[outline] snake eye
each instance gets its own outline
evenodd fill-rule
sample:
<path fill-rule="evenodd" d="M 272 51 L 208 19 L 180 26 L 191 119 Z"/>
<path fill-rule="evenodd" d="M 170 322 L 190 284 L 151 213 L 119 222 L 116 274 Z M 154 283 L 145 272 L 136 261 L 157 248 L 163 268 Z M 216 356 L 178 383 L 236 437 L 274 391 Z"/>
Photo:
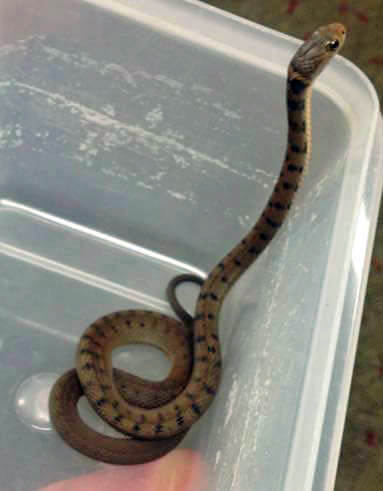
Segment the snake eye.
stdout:
<path fill-rule="evenodd" d="M 336 38 L 335 40 L 329 41 L 326 46 L 329 50 L 334 51 L 339 47 L 339 42 Z"/>

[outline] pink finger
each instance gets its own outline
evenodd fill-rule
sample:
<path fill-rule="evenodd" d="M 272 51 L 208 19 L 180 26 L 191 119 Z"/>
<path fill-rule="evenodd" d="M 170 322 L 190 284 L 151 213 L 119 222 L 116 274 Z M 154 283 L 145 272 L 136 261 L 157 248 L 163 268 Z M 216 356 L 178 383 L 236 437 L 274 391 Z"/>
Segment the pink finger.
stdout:
<path fill-rule="evenodd" d="M 168 455 L 154 462 L 147 464 L 127 467 L 107 466 L 105 470 L 55 483 L 41 489 L 40 491 L 135 491 L 205 491 L 207 481 L 206 468 L 199 454 L 193 451 L 180 449 L 172 452 Z"/>

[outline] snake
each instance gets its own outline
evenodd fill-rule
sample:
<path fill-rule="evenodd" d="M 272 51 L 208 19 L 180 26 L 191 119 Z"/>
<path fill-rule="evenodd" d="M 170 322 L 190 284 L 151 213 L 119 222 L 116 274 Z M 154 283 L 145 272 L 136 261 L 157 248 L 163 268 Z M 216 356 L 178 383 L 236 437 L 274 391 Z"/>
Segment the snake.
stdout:
<path fill-rule="evenodd" d="M 63 440 L 74 449 L 95 460 L 122 465 L 142 464 L 156 459 L 168 453 L 179 444 L 193 424 L 197 422 L 211 404 L 218 390 L 222 374 L 222 362 L 218 329 L 219 314 L 226 295 L 238 279 L 261 254 L 283 224 L 302 181 L 311 156 L 311 102 L 313 82 L 343 45 L 346 34 L 346 28 L 341 23 L 333 23 L 319 28 L 300 45 L 288 65 L 286 88 L 287 110 L 287 144 L 281 170 L 267 203 L 255 224 L 232 250 L 216 264 L 205 279 L 190 275 L 180 275 L 170 282 L 167 289 L 169 301 L 179 319 L 160 313 L 147 310 L 124 310 L 105 315 L 90 324 L 79 339 L 75 359 L 75 367 L 59 377 L 52 388 L 49 398 L 49 413 L 54 427 Z M 112 351 L 117 347 L 131 343 L 152 345 L 164 353 L 170 360 L 171 366 L 168 376 L 160 381 L 151 381 L 112 367 Z M 108 424 L 123 435 L 119 438 L 99 433 L 85 423 L 78 413 L 77 402 L 84 394 L 94 411 Z M 187 313 L 176 299 L 175 288 L 184 281 L 193 281 L 200 286 L 193 317 Z"/>

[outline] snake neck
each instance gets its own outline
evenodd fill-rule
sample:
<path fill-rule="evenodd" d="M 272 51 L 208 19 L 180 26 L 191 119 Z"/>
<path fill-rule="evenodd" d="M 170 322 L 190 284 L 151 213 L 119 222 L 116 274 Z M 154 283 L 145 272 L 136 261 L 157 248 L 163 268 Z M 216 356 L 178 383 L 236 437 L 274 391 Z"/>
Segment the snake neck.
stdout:
<path fill-rule="evenodd" d="M 251 230 L 214 268 L 202 286 L 199 298 L 196 307 L 196 318 L 207 318 L 215 319 L 226 294 L 241 275 L 259 256 L 270 242 L 283 223 L 297 191 L 302 181 L 303 175 L 309 161 L 311 152 L 311 81 L 298 77 L 291 63 L 288 70 L 287 91 L 288 137 L 286 152 L 281 171 L 268 202 L 265 207 L 260 217 Z"/>
<path fill-rule="evenodd" d="M 231 287 L 249 266 L 257 259 L 273 238 L 285 219 L 301 182 L 310 152 L 310 115 L 311 81 L 300 80 L 296 75 L 292 65 L 290 65 L 287 86 L 288 143 L 281 171 L 270 197 L 260 217 L 248 234 L 215 266 L 203 284 L 197 301 L 193 326 L 194 341 L 193 345 L 195 362 L 193 368 L 191 380 L 185 390 L 185 401 L 189 397 L 194 401 L 191 407 L 199 415 L 211 401 L 210 395 L 219 382 L 221 362 L 218 333 L 218 318 L 224 299 Z M 209 379 L 209 384 L 201 385 L 201 380 Z M 196 394 L 201 394 L 196 405 Z"/>

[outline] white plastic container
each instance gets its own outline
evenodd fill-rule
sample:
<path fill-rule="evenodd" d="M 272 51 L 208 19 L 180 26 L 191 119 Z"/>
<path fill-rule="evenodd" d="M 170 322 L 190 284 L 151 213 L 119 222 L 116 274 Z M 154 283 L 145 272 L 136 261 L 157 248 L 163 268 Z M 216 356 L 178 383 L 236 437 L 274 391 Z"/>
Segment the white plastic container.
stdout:
<path fill-rule="evenodd" d="M 77 338 L 91 321 L 108 312 L 135 307 L 171 312 L 165 299 L 165 285 L 177 272 L 206 272 L 246 233 L 265 204 L 280 169 L 286 141 L 285 89 L 286 69 L 299 41 L 191 0 L 56 1 L 1 0 L 0 48 L 0 199 L 0 393 L 0 490 L 25 491 L 96 468 L 96 464 L 67 447 L 51 429 L 46 404 L 52 380 L 72 366 Z M 267 250 L 235 286 L 225 302 L 220 322 L 224 361 L 223 381 L 216 402 L 184 440 L 184 446 L 199 449 L 215 475 L 210 489 L 278 491 L 330 490 L 334 481 L 383 177 L 382 124 L 376 94 L 367 78 L 349 61 L 338 56 L 318 79 L 313 96 L 313 156 L 310 169 L 286 224 Z M 148 349 L 144 357 L 132 348 L 119 364 L 127 360 L 148 377 L 166 373 L 166 364 Z M 184 289 L 186 302 L 192 310 L 196 290 Z"/>

